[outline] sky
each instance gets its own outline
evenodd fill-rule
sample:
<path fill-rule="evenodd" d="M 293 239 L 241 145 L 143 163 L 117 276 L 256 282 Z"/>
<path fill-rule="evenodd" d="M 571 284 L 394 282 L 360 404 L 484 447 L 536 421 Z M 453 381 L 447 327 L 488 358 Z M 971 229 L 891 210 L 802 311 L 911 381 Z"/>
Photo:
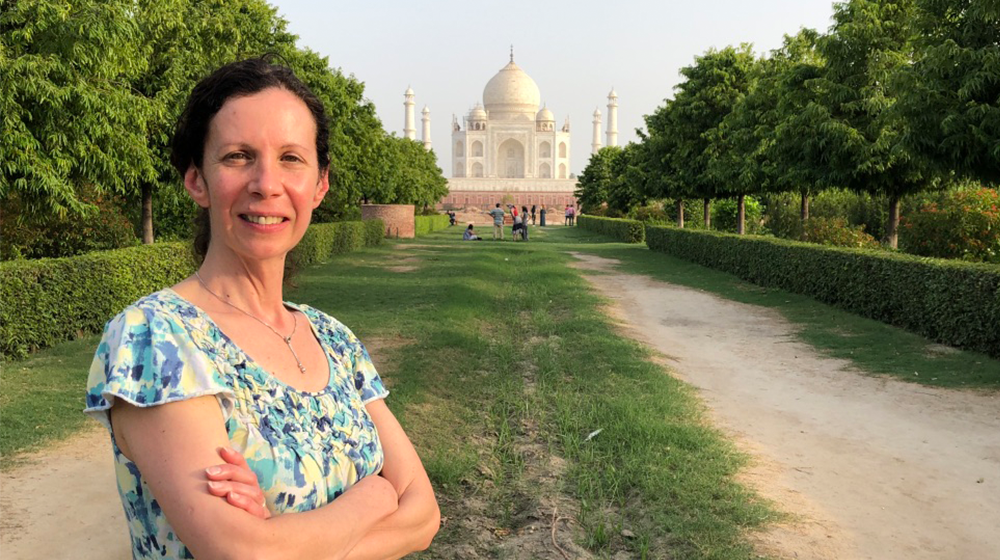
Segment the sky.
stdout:
<path fill-rule="evenodd" d="M 602 144 L 607 121 L 607 96 L 613 86 L 619 96 L 618 125 L 620 146 L 637 139 L 635 129 L 644 126 L 643 116 L 655 112 L 680 80 L 679 70 L 710 49 L 750 42 L 759 54 L 780 47 L 784 36 L 805 27 L 827 32 L 833 12 L 833 0 L 691 0 L 683 2 L 663 0 L 571 1 L 409 1 L 383 0 L 316 2 L 312 0 L 271 0 L 302 45 L 328 57 L 331 65 L 365 83 L 365 94 L 374 104 L 386 130 L 403 136 L 405 91 L 409 85 L 415 91 L 417 140 L 421 139 L 420 112 L 425 105 L 431 110 L 431 141 L 444 175 L 451 177 L 451 115 L 461 118 L 481 99 L 484 86 L 508 61 L 512 44 L 516 64 L 537 82 L 543 102 L 552 110 L 560 127 L 568 115 L 571 125 L 571 173 L 580 174 L 590 158 L 594 108 L 602 112 Z"/>

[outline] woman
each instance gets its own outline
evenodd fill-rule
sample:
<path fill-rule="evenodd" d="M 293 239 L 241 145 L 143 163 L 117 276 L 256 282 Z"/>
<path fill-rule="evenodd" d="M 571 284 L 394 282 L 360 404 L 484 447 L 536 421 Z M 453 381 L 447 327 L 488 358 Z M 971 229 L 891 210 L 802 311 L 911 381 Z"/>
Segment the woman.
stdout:
<path fill-rule="evenodd" d="M 483 239 L 476 235 L 474 229 L 474 225 L 470 223 L 465 231 L 463 235 L 463 240 L 480 240 Z"/>
<path fill-rule="evenodd" d="M 544 204 L 541 206 L 539 215 L 540 223 L 539 222 L 540 227 L 546 227 L 546 209 Z"/>
<path fill-rule="evenodd" d="M 203 210 L 195 251 L 204 258 L 196 274 L 169 288 L 142 298 L 109 322 L 89 373 L 87 411 L 111 429 L 116 473 L 136 558 L 396 558 L 428 546 L 439 526 L 439 512 L 429 480 L 409 440 L 383 401 L 386 391 L 363 346 L 345 325 L 311 307 L 282 302 L 282 287 L 287 254 L 300 241 L 328 188 L 329 130 L 322 104 L 289 70 L 255 58 L 224 66 L 196 85 L 172 140 L 172 163 L 182 175 L 186 190 Z"/>

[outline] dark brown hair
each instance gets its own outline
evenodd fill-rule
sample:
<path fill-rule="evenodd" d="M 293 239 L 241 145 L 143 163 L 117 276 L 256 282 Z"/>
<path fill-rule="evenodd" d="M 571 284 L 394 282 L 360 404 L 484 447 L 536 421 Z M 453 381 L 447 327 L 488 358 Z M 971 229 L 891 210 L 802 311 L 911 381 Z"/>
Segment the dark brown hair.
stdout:
<path fill-rule="evenodd" d="M 200 169 L 203 163 L 204 149 L 210 122 L 226 102 L 232 98 L 248 96 L 272 87 L 282 88 L 296 95 L 308 107 L 316 126 L 316 145 L 319 171 L 325 171 L 329 166 L 329 124 L 324 105 L 314 93 L 287 67 L 270 63 L 270 56 L 261 57 L 234 62 L 221 67 L 203 79 L 195 86 L 177 123 L 170 143 L 171 153 L 170 162 L 182 177 L 192 165 Z M 205 257 L 211 237 L 209 215 L 206 209 L 201 209 L 195 221 L 194 253 L 199 262 Z"/>

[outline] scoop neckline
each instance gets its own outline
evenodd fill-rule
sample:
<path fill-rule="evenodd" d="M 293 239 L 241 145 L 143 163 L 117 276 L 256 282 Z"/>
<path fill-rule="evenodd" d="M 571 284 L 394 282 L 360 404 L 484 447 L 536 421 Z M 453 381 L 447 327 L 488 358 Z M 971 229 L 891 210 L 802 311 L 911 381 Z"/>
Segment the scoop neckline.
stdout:
<path fill-rule="evenodd" d="M 334 388 L 335 376 L 335 366 L 330 348 L 326 345 L 309 315 L 301 308 L 297 304 L 282 300 L 283 305 L 301 313 L 305 317 L 310 329 L 327 358 L 328 376 L 327 385 L 318 391 L 309 391 L 292 386 L 276 377 L 230 338 L 217 324 L 207 312 L 178 293 L 173 288 L 169 287 L 162 290 L 194 310 L 198 316 L 228 344 L 232 345 L 245 360 L 249 364 L 263 373 L 267 380 L 290 391 L 307 396 L 319 396 L 330 392 Z"/>

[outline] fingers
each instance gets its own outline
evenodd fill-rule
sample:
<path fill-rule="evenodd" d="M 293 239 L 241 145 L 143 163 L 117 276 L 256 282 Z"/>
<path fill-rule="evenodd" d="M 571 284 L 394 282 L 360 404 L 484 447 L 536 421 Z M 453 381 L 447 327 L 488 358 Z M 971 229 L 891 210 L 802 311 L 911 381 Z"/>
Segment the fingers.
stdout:
<path fill-rule="evenodd" d="M 254 486 L 258 486 L 258 480 L 255 473 L 247 467 L 236 466 L 229 464 L 221 464 L 210 467 L 205 470 L 208 479 L 218 481 L 232 481 Z"/>
<path fill-rule="evenodd" d="M 231 492 L 226 495 L 227 502 L 234 506 L 262 519 L 268 519 L 270 516 L 270 512 L 263 501 L 257 501 L 243 494 L 235 492 Z"/>
<path fill-rule="evenodd" d="M 229 447 L 220 447 L 218 452 L 222 459 L 227 463 L 249 469 L 249 466 L 242 454 Z"/>
<path fill-rule="evenodd" d="M 209 494 L 224 498 L 232 505 L 253 515 L 266 519 L 270 517 L 270 513 L 266 506 L 265 498 L 258 488 L 231 482 L 217 482 L 213 481 L 208 483 Z"/>

